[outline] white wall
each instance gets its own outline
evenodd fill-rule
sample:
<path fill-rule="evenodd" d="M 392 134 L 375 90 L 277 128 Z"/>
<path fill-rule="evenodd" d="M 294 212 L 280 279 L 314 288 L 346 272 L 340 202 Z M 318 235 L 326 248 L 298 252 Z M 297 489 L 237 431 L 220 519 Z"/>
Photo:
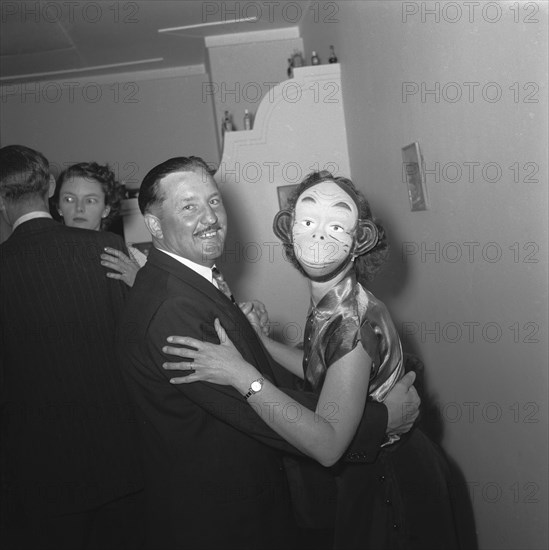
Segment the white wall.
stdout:
<path fill-rule="evenodd" d="M 352 178 L 367 192 L 375 212 L 384 220 L 393 246 L 393 258 L 372 290 L 387 303 L 404 336 L 406 348 L 419 354 L 426 363 L 429 386 L 444 422 L 442 444 L 462 470 L 471 490 L 481 549 L 529 550 L 547 548 L 547 375 L 548 369 L 547 346 L 547 4 L 492 3 L 488 12 L 479 3 L 470 23 L 465 2 L 372 2 L 335 2 L 327 2 L 300 27 L 305 47 L 326 57 L 329 45 L 334 43 L 341 65 Z M 402 175 L 401 147 L 415 141 L 420 142 L 428 169 L 442 168 L 438 183 L 432 173 L 427 179 L 432 205 L 428 212 L 411 212 Z M 440 86 L 441 96 L 414 94 L 403 100 L 403 82 L 409 82 L 409 89 Z M 478 82 L 473 99 L 469 100 L 466 82 Z M 468 165 L 480 163 L 469 182 Z M 462 178 L 456 180 L 456 166 L 462 169 Z M 420 254 L 438 248 L 439 254 Z M 458 90 L 464 95 L 454 102 Z"/>
<path fill-rule="evenodd" d="M 269 94 L 277 83 L 287 79 L 288 59 L 295 50 L 302 51 L 304 42 L 298 35 L 298 28 L 279 30 L 256 31 L 211 37 L 205 40 L 208 48 L 208 69 L 210 76 L 210 81 L 204 91 L 204 97 L 213 102 L 217 135 L 221 147 L 221 127 L 224 111 L 228 111 L 231 116 L 235 130 L 244 130 L 243 118 L 246 108 L 254 118 L 263 97 Z"/>
<path fill-rule="evenodd" d="M 134 73 L 56 81 L 48 81 L 2 86 L 0 109 L 2 122 L 0 138 L 2 145 L 21 144 L 40 150 L 54 166 L 56 171 L 73 162 L 92 161 L 112 163 L 119 177 L 131 188 L 139 187 L 144 175 L 155 165 L 173 156 L 198 155 L 215 165 L 219 162 L 211 101 L 202 100 L 203 85 L 208 79 L 203 67 L 197 66 L 191 71 L 174 71 L 175 76 L 152 72 Z"/>

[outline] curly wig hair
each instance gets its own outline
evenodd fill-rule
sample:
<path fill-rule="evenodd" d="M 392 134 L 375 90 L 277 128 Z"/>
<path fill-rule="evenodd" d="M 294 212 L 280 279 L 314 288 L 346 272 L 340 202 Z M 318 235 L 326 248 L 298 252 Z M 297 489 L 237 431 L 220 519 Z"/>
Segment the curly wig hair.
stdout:
<path fill-rule="evenodd" d="M 60 193 L 63 183 L 72 177 L 80 177 L 96 181 L 100 184 L 104 193 L 105 201 L 105 205 L 110 207 L 109 214 L 101 221 L 101 229 L 106 230 L 120 215 L 121 203 L 124 193 L 123 185 L 117 181 L 114 173 L 108 165 L 101 165 L 95 162 L 73 164 L 61 173 L 57 179 L 55 192 L 52 198 L 53 205 L 58 209 Z"/>
<path fill-rule="evenodd" d="M 335 177 L 330 171 L 313 172 L 308 175 L 304 179 L 289 197 L 287 209 L 292 213 L 292 218 L 295 214 L 295 206 L 300 195 L 307 189 L 325 181 L 332 181 L 344 190 L 353 200 L 357 206 L 360 220 L 369 220 L 374 223 L 378 231 L 378 240 L 376 245 L 369 251 L 355 258 L 354 265 L 358 282 L 365 282 L 373 280 L 388 256 L 389 248 L 385 230 L 381 223 L 374 218 L 369 204 L 363 193 L 355 187 L 352 181 L 344 177 Z M 301 272 L 306 275 L 295 256 L 292 243 L 284 243 L 285 251 L 288 259 Z"/>

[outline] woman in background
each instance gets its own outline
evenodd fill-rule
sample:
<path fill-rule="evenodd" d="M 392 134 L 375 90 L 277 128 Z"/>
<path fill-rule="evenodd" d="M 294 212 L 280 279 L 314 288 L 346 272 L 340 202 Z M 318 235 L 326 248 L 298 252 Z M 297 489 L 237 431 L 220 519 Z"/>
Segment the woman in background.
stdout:
<path fill-rule="evenodd" d="M 95 162 L 73 164 L 61 173 L 57 180 L 56 190 L 52 199 L 57 211 L 67 226 L 93 230 L 107 230 L 114 220 L 119 219 L 121 202 L 123 196 L 122 185 L 117 181 L 113 172 L 107 165 L 101 165 Z M 133 286 L 137 272 L 146 262 L 146 256 L 134 247 L 128 246 L 129 256 L 118 250 L 107 248 L 101 257 L 103 265 L 115 271 L 107 273 L 107 277 L 123 280 L 129 287 Z"/>

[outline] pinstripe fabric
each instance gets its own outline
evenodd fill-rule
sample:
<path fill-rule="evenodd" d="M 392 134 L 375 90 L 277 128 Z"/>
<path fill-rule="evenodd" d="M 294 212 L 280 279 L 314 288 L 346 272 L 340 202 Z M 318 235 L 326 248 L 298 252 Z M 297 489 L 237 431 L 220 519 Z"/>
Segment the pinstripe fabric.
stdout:
<path fill-rule="evenodd" d="M 123 241 L 114 234 L 69 228 L 48 219 L 34 219 L 20 225 L 0 248 L 0 320 L 1 400 L 2 499 L 9 512 L 16 514 L 18 509 L 41 515 L 83 511 L 138 490 L 141 484 L 134 438 L 136 425 L 114 352 L 116 320 L 126 298 L 125 284 L 107 278 L 105 269 L 100 264 L 99 256 L 105 245 L 124 250 Z"/>

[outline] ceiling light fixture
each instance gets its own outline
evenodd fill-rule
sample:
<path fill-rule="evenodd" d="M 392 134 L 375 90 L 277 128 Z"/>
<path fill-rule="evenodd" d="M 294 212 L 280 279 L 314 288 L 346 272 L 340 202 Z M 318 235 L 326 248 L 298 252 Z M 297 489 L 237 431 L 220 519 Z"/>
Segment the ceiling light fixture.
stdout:
<path fill-rule="evenodd" d="M 255 17 L 241 18 L 232 20 L 222 21 L 216 21 L 212 22 L 189 25 L 167 28 L 158 29 L 158 33 L 173 32 L 184 30 L 195 29 L 205 27 L 216 26 L 220 25 L 241 23 L 250 22 L 254 22 L 258 21 L 258 17 L 254 16 Z"/>

